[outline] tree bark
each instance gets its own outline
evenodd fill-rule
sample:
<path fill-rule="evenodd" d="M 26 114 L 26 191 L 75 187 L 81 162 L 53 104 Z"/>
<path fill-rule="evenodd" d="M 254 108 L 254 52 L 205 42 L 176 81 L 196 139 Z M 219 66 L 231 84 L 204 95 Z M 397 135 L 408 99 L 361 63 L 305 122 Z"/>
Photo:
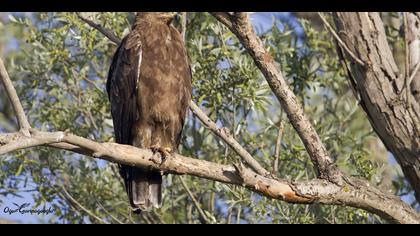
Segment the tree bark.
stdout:
<path fill-rule="evenodd" d="M 408 32 L 406 32 L 408 38 L 409 58 L 409 64 L 410 76 L 412 79 L 410 86 L 411 93 L 415 97 L 414 101 L 418 103 L 420 102 L 420 69 L 417 68 L 420 62 L 420 12 L 414 13 L 411 12 L 407 14 Z"/>
<path fill-rule="evenodd" d="M 317 171 L 318 177 L 323 179 L 327 179 L 331 182 L 341 185 L 343 184 L 343 174 L 337 167 L 330 157 L 325 147 L 316 131 L 304 113 L 303 108 L 295 95 L 288 85 L 281 72 L 271 56 L 260 39 L 255 33 L 252 26 L 247 13 L 236 12 L 232 14 L 224 12 L 211 12 L 213 16 L 226 26 L 234 33 L 253 59 L 256 65 L 263 74 L 272 91 L 276 96 L 287 115 L 290 122 L 302 141 Z"/>
<path fill-rule="evenodd" d="M 271 178 L 260 175 L 241 164 L 237 165 L 224 165 L 207 161 L 175 154 L 164 159 L 158 154 L 154 154 L 150 149 L 140 149 L 132 146 L 113 143 L 100 143 L 88 139 L 64 132 L 43 132 L 31 128 L 31 136 L 27 137 L 20 132 L 5 134 L 0 134 L 0 156 L 17 150 L 39 146 L 47 146 L 80 153 L 88 156 L 126 165 L 150 168 L 174 174 L 187 174 L 215 181 L 242 186 L 267 197 L 293 203 L 306 204 L 319 203 L 333 205 L 344 205 L 363 209 L 380 216 L 392 223 L 411 223 L 416 224 L 420 223 L 420 216 L 409 206 L 391 194 L 382 192 L 368 182 L 352 178 L 349 184 L 337 185 L 326 180 L 317 179 L 308 181 L 294 182 L 282 179 Z"/>
<path fill-rule="evenodd" d="M 361 100 L 360 104 L 366 113 L 373 128 L 400 165 L 405 176 L 415 191 L 417 199 L 420 203 L 420 107 L 412 92 L 404 92 L 408 77 L 399 72 L 385 34 L 383 23 L 378 13 L 349 13 L 335 13 L 334 18 L 339 35 L 351 51 L 357 55 L 364 65 L 357 64 L 348 54 L 345 50 L 341 50 L 341 55 L 345 55 L 345 63 L 348 69 L 350 79 Z"/>

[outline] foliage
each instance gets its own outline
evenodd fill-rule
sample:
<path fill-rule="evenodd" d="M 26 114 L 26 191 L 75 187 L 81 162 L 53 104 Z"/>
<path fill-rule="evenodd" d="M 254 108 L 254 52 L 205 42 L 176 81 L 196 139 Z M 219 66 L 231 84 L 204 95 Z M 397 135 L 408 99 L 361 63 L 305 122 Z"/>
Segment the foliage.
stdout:
<path fill-rule="evenodd" d="M 7 65 L 32 124 L 43 130 L 68 130 L 78 135 L 101 141 L 113 141 L 112 124 L 105 87 L 106 75 L 115 47 L 107 38 L 81 21 L 75 13 L 35 13 L 28 16 L 11 16 L 7 30 L 14 29 L 13 36 L 18 42 L 18 47 L 7 55 Z M 233 131 L 236 138 L 261 164 L 271 171 L 279 121 L 284 120 L 285 128 L 281 146 L 279 169 L 274 171 L 278 176 L 298 181 L 315 178 L 315 173 L 305 149 L 259 71 L 233 34 L 225 27 L 206 13 L 188 13 L 187 46 L 193 73 L 193 98 L 216 123 Z M 265 44 L 282 69 L 289 84 L 304 106 L 307 113 L 327 147 L 328 151 L 347 174 L 367 179 L 377 185 L 392 186 L 389 176 L 393 174 L 388 165 L 387 155 L 360 108 L 347 83 L 344 72 L 337 59 L 331 37 L 327 32 L 314 30 L 306 21 L 299 22 L 305 33 L 305 37 L 301 38 L 287 24 L 275 19 L 270 29 L 260 35 Z M 70 153 L 46 148 L 22 151 L 0 159 L 0 176 L 1 194 L 18 197 L 22 189 L 30 189 L 33 198 L 38 205 L 49 204 L 56 209 L 55 215 L 42 220 L 53 222 L 85 223 L 89 222 L 196 223 L 201 222 L 199 214 L 177 176 L 166 175 L 163 207 L 138 217 L 130 214 L 124 190 L 115 165 Z M 241 187 L 227 185 L 185 175 L 185 181 L 212 222 L 223 223 L 366 223 L 383 222 L 379 218 L 362 210 L 347 207 L 316 205 L 294 205 L 262 197 Z M 180 152 L 198 158 L 221 163 L 232 163 L 239 158 L 217 137 L 200 124 L 199 120 L 190 114 L 185 125 L 184 138 Z M 91 15 L 92 19 L 122 37 L 130 30 L 128 13 L 101 13 Z M 2 108 L 3 120 L 10 117 L 11 110 Z"/>

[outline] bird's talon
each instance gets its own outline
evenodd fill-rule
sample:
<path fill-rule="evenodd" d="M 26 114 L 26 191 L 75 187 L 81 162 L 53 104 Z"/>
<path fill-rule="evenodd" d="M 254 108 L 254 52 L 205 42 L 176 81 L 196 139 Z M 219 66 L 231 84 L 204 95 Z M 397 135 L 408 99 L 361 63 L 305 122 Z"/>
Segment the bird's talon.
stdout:
<path fill-rule="evenodd" d="M 158 152 L 160 153 L 163 160 L 164 161 L 169 157 L 171 156 L 172 149 L 167 147 L 161 147 L 155 146 L 151 146 L 150 148 L 154 154 Z"/>

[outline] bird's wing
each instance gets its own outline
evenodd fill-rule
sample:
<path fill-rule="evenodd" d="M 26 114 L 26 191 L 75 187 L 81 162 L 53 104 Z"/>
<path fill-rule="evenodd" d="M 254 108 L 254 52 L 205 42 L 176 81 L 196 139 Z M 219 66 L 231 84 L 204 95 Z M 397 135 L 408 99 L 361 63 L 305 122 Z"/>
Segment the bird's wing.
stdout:
<path fill-rule="evenodd" d="M 183 77 L 184 81 L 183 86 L 183 92 L 181 95 L 181 101 L 180 99 L 181 106 L 181 110 L 179 111 L 179 115 L 181 128 L 178 133 L 175 140 L 175 146 L 179 146 L 182 136 L 183 127 L 186 117 L 190 101 L 191 101 L 192 85 L 192 74 L 191 65 L 190 65 L 188 60 L 186 60 L 186 63 L 188 67 L 188 72 L 187 72 L 185 77 Z M 185 53 L 187 59 L 188 57 L 185 47 L 184 50 Z"/>
<path fill-rule="evenodd" d="M 117 143 L 126 144 L 131 144 L 132 140 L 132 128 L 138 116 L 137 105 L 137 87 L 140 74 L 140 69 L 142 58 L 142 50 L 141 37 L 137 32 L 133 31 L 123 39 L 116 52 L 112 60 L 108 76 L 106 87 L 111 106 L 111 112 L 113 120 L 116 140 Z"/>

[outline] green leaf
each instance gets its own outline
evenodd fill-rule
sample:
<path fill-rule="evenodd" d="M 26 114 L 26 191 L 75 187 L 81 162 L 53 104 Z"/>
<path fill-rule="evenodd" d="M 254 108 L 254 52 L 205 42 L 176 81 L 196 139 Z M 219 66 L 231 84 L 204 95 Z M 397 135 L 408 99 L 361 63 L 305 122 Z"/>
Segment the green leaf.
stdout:
<path fill-rule="evenodd" d="M 19 176 L 22 172 L 24 166 L 23 162 L 22 164 L 20 164 L 15 174 L 15 176 Z"/>

